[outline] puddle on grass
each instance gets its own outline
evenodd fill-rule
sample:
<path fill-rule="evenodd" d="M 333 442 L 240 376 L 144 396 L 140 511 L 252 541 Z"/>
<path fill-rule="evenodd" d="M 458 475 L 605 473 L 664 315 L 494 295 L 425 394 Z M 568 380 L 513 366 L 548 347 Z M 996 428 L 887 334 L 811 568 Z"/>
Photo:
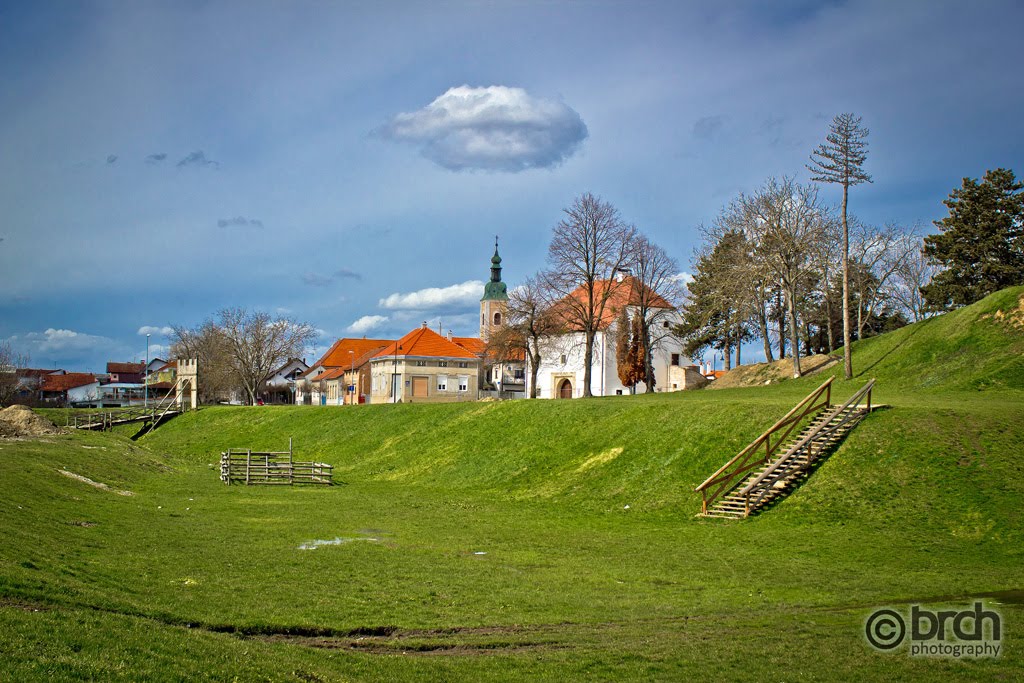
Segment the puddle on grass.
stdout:
<path fill-rule="evenodd" d="M 382 539 L 374 537 L 337 537 L 329 540 L 319 539 L 306 542 L 297 547 L 301 550 L 312 550 L 324 546 L 342 545 L 343 544 L 358 541 L 378 542 Z"/>
<path fill-rule="evenodd" d="M 1014 589 L 1012 590 L 999 591 L 984 593 L 978 593 L 975 597 L 989 598 L 993 599 L 996 603 L 1004 605 L 1024 605 L 1024 589 Z"/>

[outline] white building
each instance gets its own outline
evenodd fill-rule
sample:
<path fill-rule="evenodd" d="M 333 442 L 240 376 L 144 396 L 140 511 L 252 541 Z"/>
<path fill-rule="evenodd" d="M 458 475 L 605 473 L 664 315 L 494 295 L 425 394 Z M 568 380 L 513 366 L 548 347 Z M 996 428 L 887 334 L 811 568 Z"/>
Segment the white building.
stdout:
<path fill-rule="evenodd" d="M 630 319 L 638 313 L 636 287 L 640 285 L 632 278 L 627 276 L 616 281 L 594 340 L 591 382 L 591 393 L 595 396 L 623 395 L 632 392 L 620 382 L 616 359 L 619 319 L 624 305 Z M 584 395 L 585 365 L 585 335 L 581 332 L 569 332 L 550 340 L 542 351 L 542 359 L 537 375 L 538 398 L 576 398 Z M 651 322 L 652 358 L 656 391 L 676 391 L 684 389 L 685 368 L 692 363 L 682 354 L 682 343 L 672 333 L 673 326 L 681 320 L 679 313 L 666 301 L 658 297 L 655 301 L 661 304 L 648 312 L 648 318 Z M 646 392 L 646 385 L 641 381 L 635 388 L 636 393 Z M 528 396 L 531 373 L 528 368 L 526 375 Z"/>

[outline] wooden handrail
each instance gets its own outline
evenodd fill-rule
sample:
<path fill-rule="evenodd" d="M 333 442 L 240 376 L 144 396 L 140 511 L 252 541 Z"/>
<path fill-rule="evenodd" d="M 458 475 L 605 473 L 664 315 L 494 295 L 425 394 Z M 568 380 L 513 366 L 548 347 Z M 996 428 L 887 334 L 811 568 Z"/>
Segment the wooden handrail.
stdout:
<path fill-rule="evenodd" d="M 770 466 L 753 481 L 742 489 L 739 493 L 747 498 L 747 507 L 749 511 L 750 493 L 782 465 L 797 454 L 812 441 L 825 433 L 834 431 L 852 419 L 853 415 L 847 415 L 838 423 L 832 425 L 832 420 L 841 415 L 866 395 L 868 396 L 868 405 L 870 410 L 870 393 L 876 379 L 872 379 L 842 405 L 829 412 L 829 419 L 824 421 L 806 434 L 790 449 L 787 455 L 781 458 Z"/>
<path fill-rule="evenodd" d="M 730 488 L 733 480 L 738 476 L 771 459 L 779 445 L 783 443 L 796 426 L 808 415 L 821 408 L 828 408 L 830 404 L 830 387 L 835 378 L 830 376 L 826 381 L 797 404 L 785 415 L 720 468 L 694 490 L 702 493 L 702 514 L 706 514 L 709 502 L 713 502 L 719 495 Z M 751 457 L 763 444 L 765 448 L 765 456 L 750 463 Z M 771 437 L 781 430 L 782 434 L 772 445 Z M 827 395 L 822 403 L 816 403 L 823 393 Z M 720 485 L 709 494 L 708 489 L 715 484 Z"/>

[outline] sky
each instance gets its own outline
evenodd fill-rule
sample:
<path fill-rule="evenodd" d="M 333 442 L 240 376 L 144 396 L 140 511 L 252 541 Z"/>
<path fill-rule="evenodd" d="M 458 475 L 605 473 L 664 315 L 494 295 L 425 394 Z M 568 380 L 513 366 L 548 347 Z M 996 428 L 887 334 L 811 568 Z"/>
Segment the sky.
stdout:
<path fill-rule="evenodd" d="M 807 161 L 836 113 L 854 112 L 870 130 L 867 168 L 875 182 L 852 189 L 850 208 L 862 221 L 931 226 L 946 213 L 942 202 L 962 180 L 1002 166 L 1024 174 L 1023 4 L 1015 1 L 685 2 L 270 2 L 132 1 L 74 3 L 0 0 L 0 336 L 36 366 L 102 372 L 106 362 L 146 358 L 166 354 L 170 325 L 195 326 L 225 307 L 244 307 L 311 323 L 321 333 L 308 361 L 341 336 L 397 337 L 423 322 L 464 335 L 477 334 L 478 306 L 497 234 L 509 287 L 544 268 L 552 228 L 575 197 L 587 191 L 602 197 L 688 269 L 701 232 L 736 194 L 756 190 L 768 177 L 789 175 L 808 183 Z M 821 195 L 838 203 L 841 191 L 829 185 Z"/>

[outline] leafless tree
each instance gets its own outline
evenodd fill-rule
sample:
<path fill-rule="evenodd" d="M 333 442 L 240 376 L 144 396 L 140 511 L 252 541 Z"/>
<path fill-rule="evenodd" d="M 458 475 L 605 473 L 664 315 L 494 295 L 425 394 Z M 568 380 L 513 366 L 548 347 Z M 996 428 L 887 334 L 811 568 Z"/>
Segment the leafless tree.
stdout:
<path fill-rule="evenodd" d="M 652 360 L 653 351 L 666 337 L 671 335 L 672 323 L 683 296 L 683 286 L 679 278 L 680 270 L 678 262 L 661 247 L 653 243 L 645 235 L 639 235 L 635 238 L 631 261 L 632 280 L 636 290 L 631 300 L 636 306 L 641 335 L 641 346 L 646 352 L 643 361 L 646 392 L 651 394 L 655 389 L 655 379 Z"/>
<path fill-rule="evenodd" d="M 801 298 L 801 288 L 814 268 L 813 256 L 816 244 L 826 232 L 830 216 L 827 209 L 820 201 L 815 187 L 796 183 L 792 178 L 784 178 L 780 181 L 772 178 L 752 195 L 742 194 L 726 208 L 720 220 L 722 224 L 744 233 L 753 245 L 758 256 L 781 284 L 785 297 L 789 321 L 790 344 L 793 350 L 794 376 L 801 376 L 799 344 L 800 328 L 796 309 Z"/>
<path fill-rule="evenodd" d="M 854 220 L 851 232 L 851 255 L 854 262 L 861 265 L 852 276 L 851 288 L 857 295 L 858 304 L 857 317 L 857 339 L 862 338 L 864 327 L 874 314 L 877 307 L 885 298 L 890 289 L 890 283 L 914 251 L 920 251 L 920 238 L 899 226 L 891 223 L 881 227 L 873 226 Z"/>
<path fill-rule="evenodd" d="M 6 405 L 17 393 L 19 389 L 19 383 L 18 370 L 27 367 L 29 360 L 28 356 L 16 352 L 7 341 L 0 341 L 0 405 Z"/>
<path fill-rule="evenodd" d="M 553 338 L 563 332 L 562 320 L 552 311 L 550 292 L 545 289 L 543 280 L 535 275 L 510 291 L 508 305 L 508 324 L 496 332 L 496 337 L 489 341 L 489 346 L 495 347 L 495 353 L 505 357 L 525 358 L 529 366 L 530 376 L 530 387 L 529 398 L 537 398 L 537 377 L 541 363 L 551 344 Z"/>
<path fill-rule="evenodd" d="M 219 326 L 211 319 L 195 327 L 172 326 L 170 357 L 178 359 L 197 359 L 201 379 L 198 384 L 200 400 L 205 403 L 215 402 L 229 397 L 239 389 L 241 383 L 229 350 L 227 340 Z"/>
<path fill-rule="evenodd" d="M 549 269 L 543 276 L 545 285 L 557 299 L 554 309 L 565 321 L 567 327 L 584 335 L 584 397 L 592 396 L 591 383 L 593 359 L 594 339 L 602 323 L 609 298 L 613 292 L 613 277 L 628 261 L 636 231 L 634 227 L 625 223 L 614 206 L 589 193 L 585 193 L 575 199 L 572 205 L 564 210 L 565 216 L 554 228 L 548 254 Z"/>
<path fill-rule="evenodd" d="M 820 287 L 822 299 L 824 306 L 824 321 L 826 326 L 827 342 L 827 349 L 830 354 L 834 349 L 835 334 L 833 328 L 833 306 L 839 302 L 833 301 L 833 295 L 832 284 L 836 269 L 842 267 L 841 251 L 842 247 L 842 237 L 835 222 L 830 221 L 826 225 L 821 237 L 814 246 L 814 254 L 815 264 L 820 276 Z"/>
<path fill-rule="evenodd" d="M 293 357 L 301 357 L 306 346 L 316 338 L 317 332 L 311 325 L 283 317 L 273 318 L 267 313 L 256 311 L 251 312 L 243 308 L 225 308 L 218 313 L 218 324 L 226 341 L 229 354 L 250 402 L 256 404 L 258 386 L 278 367 Z"/>
<path fill-rule="evenodd" d="M 921 289 L 930 282 L 938 269 L 923 252 L 923 239 L 917 234 L 907 235 L 908 247 L 907 255 L 898 266 L 891 281 L 889 290 L 893 299 L 907 314 L 908 318 L 915 323 L 934 315 L 935 311 L 928 309 Z"/>
<path fill-rule="evenodd" d="M 850 311 L 849 229 L 847 216 L 849 187 L 873 180 L 862 168 L 867 156 L 867 138 L 869 130 L 863 127 L 861 118 L 851 113 L 843 113 L 834 117 L 825 141 L 812 153 L 807 168 L 812 172 L 812 180 L 816 182 L 840 184 L 844 188 L 841 208 L 842 232 L 843 294 L 844 358 L 845 379 L 851 379 L 853 375 L 852 364 Z"/>

